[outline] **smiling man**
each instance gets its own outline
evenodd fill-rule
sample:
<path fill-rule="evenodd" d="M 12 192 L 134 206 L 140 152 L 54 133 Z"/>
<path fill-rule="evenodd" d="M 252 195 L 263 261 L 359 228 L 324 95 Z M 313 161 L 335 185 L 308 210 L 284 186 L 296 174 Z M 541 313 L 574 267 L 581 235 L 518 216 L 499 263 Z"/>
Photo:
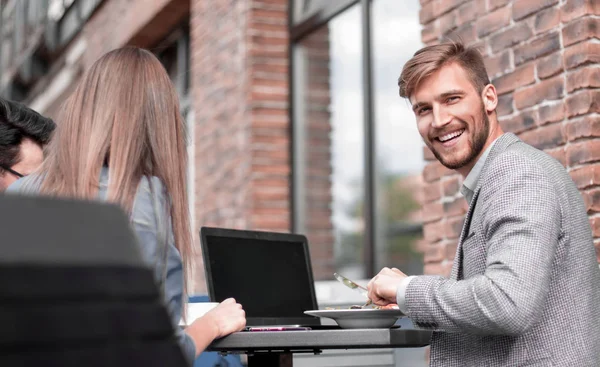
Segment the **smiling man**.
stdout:
<path fill-rule="evenodd" d="M 43 160 L 43 146 L 49 142 L 51 135 L 55 128 L 55 123 L 50 119 L 43 116 L 19 103 L 0 98 L 0 192 L 5 191 L 8 186 L 19 178 L 30 174 L 40 166 Z"/>
<path fill-rule="evenodd" d="M 549 155 L 526 144 L 513 134 L 503 132 L 497 120 L 496 108 L 498 101 L 496 90 L 490 82 L 480 53 L 456 42 L 421 48 L 405 66 L 399 79 L 400 95 L 409 99 L 416 117 L 418 129 L 425 143 L 444 166 L 455 170 L 463 176 L 462 193 L 469 204 L 450 277 L 432 276 L 407 276 L 398 269 L 385 268 L 368 284 L 369 296 L 378 306 L 396 303 L 419 327 L 433 329 L 430 366 L 600 366 L 600 274 L 589 223 L 582 197 L 565 169 Z"/>

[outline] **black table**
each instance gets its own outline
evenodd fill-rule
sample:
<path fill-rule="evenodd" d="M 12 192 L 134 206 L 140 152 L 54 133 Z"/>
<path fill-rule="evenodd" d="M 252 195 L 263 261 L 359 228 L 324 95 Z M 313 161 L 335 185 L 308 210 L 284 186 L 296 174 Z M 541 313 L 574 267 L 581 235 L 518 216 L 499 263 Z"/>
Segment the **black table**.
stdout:
<path fill-rule="evenodd" d="M 313 353 L 317 354 L 326 349 L 361 349 L 384 348 L 411 348 L 428 346 L 432 332 L 424 330 L 396 328 L 388 329 L 344 329 L 334 328 L 330 329 L 301 331 L 238 332 L 213 342 L 206 350 L 224 353 L 243 353 L 248 354 L 248 367 L 291 367 L 293 363 L 292 353 Z"/>

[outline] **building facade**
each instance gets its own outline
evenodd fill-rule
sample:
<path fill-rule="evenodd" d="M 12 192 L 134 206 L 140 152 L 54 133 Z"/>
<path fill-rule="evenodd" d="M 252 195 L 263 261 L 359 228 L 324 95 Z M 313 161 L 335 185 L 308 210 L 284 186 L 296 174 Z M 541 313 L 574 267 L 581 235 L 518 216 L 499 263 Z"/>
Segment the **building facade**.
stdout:
<path fill-rule="evenodd" d="M 595 0 L 333 0 L 0 0 L 0 94 L 24 102 L 41 113 L 56 118 L 61 105 L 83 73 L 99 56 L 117 47 L 132 45 L 149 49 L 160 58 L 178 90 L 188 129 L 190 207 L 196 235 L 201 225 L 303 233 L 308 235 L 316 280 L 331 281 L 334 270 L 359 279 L 367 279 L 384 266 L 395 266 L 412 274 L 449 274 L 467 202 L 458 194 L 462 178 L 440 165 L 422 143 L 409 105 L 398 97 L 397 80 L 404 62 L 421 46 L 455 38 L 480 48 L 501 98 L 497 111 L 503 128 L 557 158 L 567 168 L 586 201 L 596 245 L 600 249 L 600 120 L 600 7 Z M 205 291 L 201 258 L 198 250 L 192 293 Z"/>

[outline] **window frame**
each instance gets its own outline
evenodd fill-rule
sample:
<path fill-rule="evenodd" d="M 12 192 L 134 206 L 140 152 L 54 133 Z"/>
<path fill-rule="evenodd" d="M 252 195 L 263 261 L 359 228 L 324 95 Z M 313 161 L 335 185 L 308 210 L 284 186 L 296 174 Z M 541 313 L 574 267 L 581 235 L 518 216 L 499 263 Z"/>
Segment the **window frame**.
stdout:
<path fill-rule="evenodd" d="M 299 44 L 302 39 L 338 15 L 354 5 L 359 4 L 361 15 L 362 64 L 363 98 L 363 116 L 364 148 L 365 153 L 363 162 L 365 179 L 364 186 L 364 221 L 365 219 L 363 256 L 366 277 L 370 278 L 375 275 L 377 245 L 376 241 L 378 220 L 376 213 L 377 193 L 376 178 L 375 115 L 373 92 L 372 50 L 371 0 L 347 0 L 320 2 L 321 6 L 313 9 L 308 13 L 296 17 L 295 12 L 302 8 L 309 0 L 289 0 L 289 8 L 288 19 L 290 39 L 289 55 L 289 119 L 291 123 L 290 135 L 291 177 L 291 214 L 292 232 L 303 232 L 305 216 L 303 179 L 299 172 L 303 172 L 304 167 L 302 147 L 298 142 L 303 133 L 301 127 L 301 112 L 303 108 L 303 101 L 296 94 L 298 84 L 303 82 L 297 66 L 303 61 Z"/>

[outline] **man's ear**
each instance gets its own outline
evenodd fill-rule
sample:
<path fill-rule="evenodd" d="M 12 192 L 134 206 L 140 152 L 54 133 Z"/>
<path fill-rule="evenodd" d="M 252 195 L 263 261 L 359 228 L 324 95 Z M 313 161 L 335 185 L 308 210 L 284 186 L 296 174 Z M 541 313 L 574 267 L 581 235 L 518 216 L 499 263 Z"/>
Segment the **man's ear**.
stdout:
<path fill-rule="evenodd" d="M 485 110 L 489 113 L 494 112 L 496 108 L 498 103 L 498 99 L 497 92 L 495 88 L 492 84 L 487 84 L 484 88 L 481 95 Z"/>

